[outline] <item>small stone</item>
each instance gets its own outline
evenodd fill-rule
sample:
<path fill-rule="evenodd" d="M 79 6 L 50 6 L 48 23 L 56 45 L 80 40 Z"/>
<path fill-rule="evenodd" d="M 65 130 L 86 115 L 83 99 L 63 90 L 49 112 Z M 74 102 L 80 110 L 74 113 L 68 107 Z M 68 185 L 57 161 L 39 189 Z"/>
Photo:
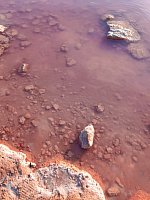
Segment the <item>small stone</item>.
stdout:
<path fill-rule="evenodd" d="M 118 177 L 116 177 L 115 182 L 117 183 L 119 187 L 124 188 L 124 185 L 123 185 Z"/>
<path fill-rule="evenodd" d="M 60 120 L 59 123 L 60 126 L 63 126 L 67 123 L 63 120 Z"/>
<path fill-rule="evenodd" d="M 51 107 L 48 105 L 45 107 L 45 110 L 50 110 Z"/>
<path fill-rule="evenodd" d="M 53 103 L 52 108 L 57 111 L 58 109 L 59 111 L 59 105 L 58 104 L 54 104 Z"/>
<path fill-rule="evenodd" d="M 112 142 L 115 147 L 119 146 L 120 144 L 120 140 L 121 139 L 117 138 L 112 141 L 114 142 Z"/>
<path fill-rule="evenodd" d="M 41 31 L 41 29 L 37 27 L 33 29 L 33 32 L 36 33 L 40 33 Z"/>
<path fill-rule="evenodd" d="M 81 132 L 79 137 L 80 145 L 81 143 L 81 148 L 86 149 L 87 149 L 93 146 L 94 136 L 94 132 L 95 132 L 94 128 L 92 124 L 90 124 L 84 128 Z"/>
<path fill-rule="evenodd" d="M 4 78 L 4 76 L 0 76 L 0 80 L 3 80 Z"/>
<path fill-rule="evenodd" d="M 52 26 L 56 26 L 58 23 L 58 21 L 54 19 L 52 19 L 49 21 L 49 25 Z"/>
<path fill-rule="evenodd" d="M 62 44 L 60 48 L 60 51 L 63 52 L 68 52 L 68 48 L 66 44 Z"/>
<path fill-rule="evenodd" d="M 45 94 L 46 90 L 47 89 L 39 89 L 39 94 Z"/>
<path fill-rule="evenodd" d="M 75 49 L 78 50 L 80 50 L 82 45 L 80 44 L 82 43 L 76 43 L 75 45 Z"/>
<path fill-rule="evenodd" d="M 31 118 L 31 114 L 29 113 L 27 113 L 23 116 L 27 119 L 30 119 Z"/>
<path fill-rule="evenodd" d="M 27 40 L 27 38 L 24 34 L 18 34 L 17 37 L 17 39 L 21 40 L 19 41 L 23 41 Z"/>
<path fill-rule="evenodd" d="M 15 29 L 11 29 L 7 30 L 6 34 L 9 36 L 13 37 L 18 35 L 18 31 Z"/>
<path fill-rule="evenodd" d="M 132 160 L 135 162 L 138 162 L 138 158 L 136 156 L 132 156 Z"/>
<path fill-rule="evenodd" d="M 36 120 L 32 120 L 31 123 L 33 127 L 38 127 L 38 122 Z"/>
<path fill-rule="evenodd" d="M 109 154 L 112 154 L 113 153 L 113 149 L 111 147 L 107 147 L 106 150 Z"/>
<path fill-rule="evenodd" d="M 95 29 L 93 28 L 89 28 L 88 31 L 89 34 L 93 34 L 95 31 Z"/>
<path fill-rule="evenodd" d="M 99 152 L 97 156 L 98 156 L 99 159 L 102 159 L 103 157 L 103 156 L 102 152 Z"/>
<path fill-rule="evenodd" d="M 29 64 L 25 63 L 24 63 L 19 66 L 17 72 L 18 70 L 18 74 L 25 76 L 27 73 L 29 69 Z"/>
<path fill-rule="evenodd" d="M 105 160 L 110 160 L 111 158 L 111 154 L 107 154 L 109 153 L 105 154 L 103 155 L 105 156 L 103 156 Z"/>
<path fill-rule="evenodd" d="M 29 92 L 35 89 L 36 88 L 32 85 L 29 85 L 25 86 L 24 90 L 27 92 Z"/>
<path fill-rule="evenodd" d="M 9 96 L 10 95 L 10 91 L 8 90 L 6 90 L 5 93 L 6 96 Z"/>
<path fill-rule="evenodd" d="M 20 116 L 22 117 L 19 117 L 19 123 L 22 125 L 24 125 L 26 120 L 24 116 Z"/>
<path fill-rule="evenodd" d="M 31 42 L 29 41 L 21 41 L 20 44 L 21 47 L 27 47 L 31 45 Z"/>
<path fill-rule="evenodd" d="M 67 58 L 66 60 L 66 64 L 68 67 L 72 67 L 72 66 L 76 65 L 76 60 L 75 60 L 71 58 Z"/>
<path fill-rule="evenodd" d="M 65 30 L 65 26 L 63 26 L 63 25 L 59 23 L 57 26 L 58 30 L 63 31 Z"/>
<path fill-rule="evenodd" d="M 112 197 L 117 196 L 120 194 L 120 190 L 115 186 L 111 186 L 113 187 L 108 188 L 107 192 L 108 196 Z"/>
<path fill-rule="evenodd" d="M 104 112 L 105 108 L 102 104 L 99 104 L 95 106 L 95 110 L 97 113 L 101 113 Z"/>

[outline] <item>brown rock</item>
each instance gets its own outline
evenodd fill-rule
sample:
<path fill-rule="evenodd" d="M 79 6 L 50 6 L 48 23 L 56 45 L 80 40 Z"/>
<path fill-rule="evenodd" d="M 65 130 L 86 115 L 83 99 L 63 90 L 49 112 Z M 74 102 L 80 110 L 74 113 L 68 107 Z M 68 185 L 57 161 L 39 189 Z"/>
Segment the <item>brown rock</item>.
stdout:
<path fill-rule="evenodd" d="M 68 48 L 66 44 L 62 44 L 60 48 L 60 51 L 64 52 L 68 52 Z"/>
<path fill-rule="evenodd" d="M 72 67 L 72 66 L 76 65 L 76 61 L 75 60 L 71 58 L 67 58 L 66 60 L 66 64 L 68 67 Z"/>
<path fill-rule="evenodd" d="M 31 42 L 29 41 L 21 41 L 20 44 L 21 47 L 27 47 L 31 45 Z"/>
<path fill-rule="evenodd" d="M 32 85 L 29 85 L 25 86 L 24 90 L 27 92 L 29 92 L 35 89 L 36 88 Z"/>
<path fill-rule="evenodd" d="M 105 108 L 102 104 L 99 104 L 95 106 L 95 110 L 97 113 L 101 113 L 104 112 Z"/>
<path fill-rule="evenodd" d="M 58 104 L 54 104 L 53 103 L 52 108 L 57 111 L 58 109 L 59 111 L 59 105 Z"/>
<path fill-rule="evenodd" d="M 115 186 L 111 186 L 113 187 L 108 188 L 107 192 L 108 196 L 113 197 L 114 196 L 118 196 L 120 194 L 120 190 Z"/>
<path fill-rule="evenodd" d="M 33 127 L 38 127 L 38 121 L 34 120 L 32 120 L 31 123 Z"/>

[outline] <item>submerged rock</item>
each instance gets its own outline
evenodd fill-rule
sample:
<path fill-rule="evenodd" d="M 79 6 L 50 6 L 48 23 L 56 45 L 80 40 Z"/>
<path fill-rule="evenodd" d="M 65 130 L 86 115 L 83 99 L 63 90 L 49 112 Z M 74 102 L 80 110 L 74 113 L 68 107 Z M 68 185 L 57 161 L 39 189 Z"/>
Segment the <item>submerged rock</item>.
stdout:
<path fill-rule="evenodd" d="M 94 128 L 92 124 L 90 124 L 84 128 L 81 132 L 79 137 L 80 145 L 81 143 L 81 148 L 86 149 L 90 148 L 91 146 L 92 148 L 94 137 L 94 132 L 95 132 Z"/>
<path fill-rule="evenodd" d="M 132 43 L 128 45 L 128 51 L 134 58 L 138 59 L 142 59 L 149 58 L 150 56 L 150 51 L 147 49 L 146 48 L 143 44 L 139 43 Z"/>
<path fill-rule="evenodd" d="M 36 170 L 32 169 L 35 164 L 30 162 L 26 162 L 26 155 L 23 153 L 10 150 L 7 146 L 0 144 L 0 170 L 1 168 L 0 179 L 1 182 L 0 187 L 0 196 L 4 199 L 16 199 L 21 200 L 30 199 L 34 200 L 41 199 L 49 200 L 48 199 L 59 200 L 63 199 L 64 200 L 83 200 L 87 199 L 98 200 L 106 200 L 102 189 L 98 182 L 95 181 L 89 173 L 80 170 L 72 165 L 67 164 L 59 162 L 59 164 L 55 163 L 50 164 L 48 167 L 40 168 Z M 16 192 L 11 189 L 14 188 Z"/>
<path fill-rule="evenodd" d="M 102 20 L 104 21 L 113 20 L 115 18 L 114 15 L 108 14 L 106 14 L 102 16 Z"/>
<path fill-rule="evenodd" d="M 107 25 L 108 25 L 110 30 L 108 31 L 107 38 L 115 40 L 125 40 L 129 42 L 135 42 L 140 40 L 140 36 L 138 32 L 128 23 L 130 22 L 123 21 L 109 20 L 108 22 L 107 20 Z"/>

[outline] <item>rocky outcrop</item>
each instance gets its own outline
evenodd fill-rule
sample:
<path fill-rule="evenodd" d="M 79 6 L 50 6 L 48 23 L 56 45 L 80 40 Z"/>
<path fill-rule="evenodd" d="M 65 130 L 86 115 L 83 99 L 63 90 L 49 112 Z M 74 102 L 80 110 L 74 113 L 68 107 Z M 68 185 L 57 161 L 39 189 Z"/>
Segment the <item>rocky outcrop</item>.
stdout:
<path fill-rule="evenodd" d="M 81 132 L 79 138 L 81 146 L 81 148 L 86 149 L 90 148 L 93 144 L 94 136 L 94 132 L 95 132 L 94 128 L 92 124 L 90 124 L 84 128 Z"/>
<path fill-rule="evenodd" d="M 25 200 L 29 199 L 36 200 L 40 199 L 49 200 L 83 200 L 87 199 L 98 200 L 105 200 L 104 194 L 102 189 L 98 182 L 93 179 L 89 173 L 82 171 L 71 165 L 63 163 L 53 163 L 46 167 L 38 169 L 33 172 L 32 167 L 35 167 L 34 163 L 26 162 L 26 155 L 22 153 L 13 151 L 6 146 L 1 144 L 0 147 L 0 196 L 2 200 L 14 200 L 16 199 L 21 200 Z"/>
<path fill-rule="evenodd" d="M 107 22 L 107 26 L 108 25 L 110 30 L 108 31 L 107 38 L 115 40 L 124 40 L 130 42 L 135 42 L 140 40 L 140 36 L 138 32 L 128 23 L 130 22 L 122 21 L 112 20 L 108 20 Z"/>

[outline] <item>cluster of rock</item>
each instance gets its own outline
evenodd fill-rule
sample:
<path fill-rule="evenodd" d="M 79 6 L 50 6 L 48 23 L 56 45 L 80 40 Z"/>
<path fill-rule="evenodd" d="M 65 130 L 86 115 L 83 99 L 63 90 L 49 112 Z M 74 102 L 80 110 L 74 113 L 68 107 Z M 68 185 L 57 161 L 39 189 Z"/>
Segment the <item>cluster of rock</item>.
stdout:
<path fill-rule="evenodd" d="M 35 167 L 35 164 L 26 161 L 26 155 L 20 152 L 16 152 L 11 150 L 6 146 L 0 143 L 0 193 L 1 199 L 33 199 L 31 200 L 43 199 L 47 200 L 51 199 L 56 200 L 56 199 L 71 200 L 89 199 L 96 200 L 106 200 L 102 189 L 98 182 L 93 179 L 89 173 L 82 171 L 71 165 L 63 163 L 58 163 L 60 164 L 53 163 L 46 167 L 38 169 L 33 172 L 33 167 Z"/>
<path fill-rule="evenodd" d="M 116 40 L 123 40 L 129 43 L 130 43 L 127 48 L 128 51 L 134 58 L 139 59 L 144 59 L 150 57 L 150 53 L 148 49 L 140 42 L 141 38 L 140 34 L 138 32 L 129 22 L 125 21 L 116 20 L 114 16 L 112 15 L 104 15 L 102 19 L 106 22 L 109 28 L 109 30 L 107 34 L 107 38 L 109 39 Z"/>

